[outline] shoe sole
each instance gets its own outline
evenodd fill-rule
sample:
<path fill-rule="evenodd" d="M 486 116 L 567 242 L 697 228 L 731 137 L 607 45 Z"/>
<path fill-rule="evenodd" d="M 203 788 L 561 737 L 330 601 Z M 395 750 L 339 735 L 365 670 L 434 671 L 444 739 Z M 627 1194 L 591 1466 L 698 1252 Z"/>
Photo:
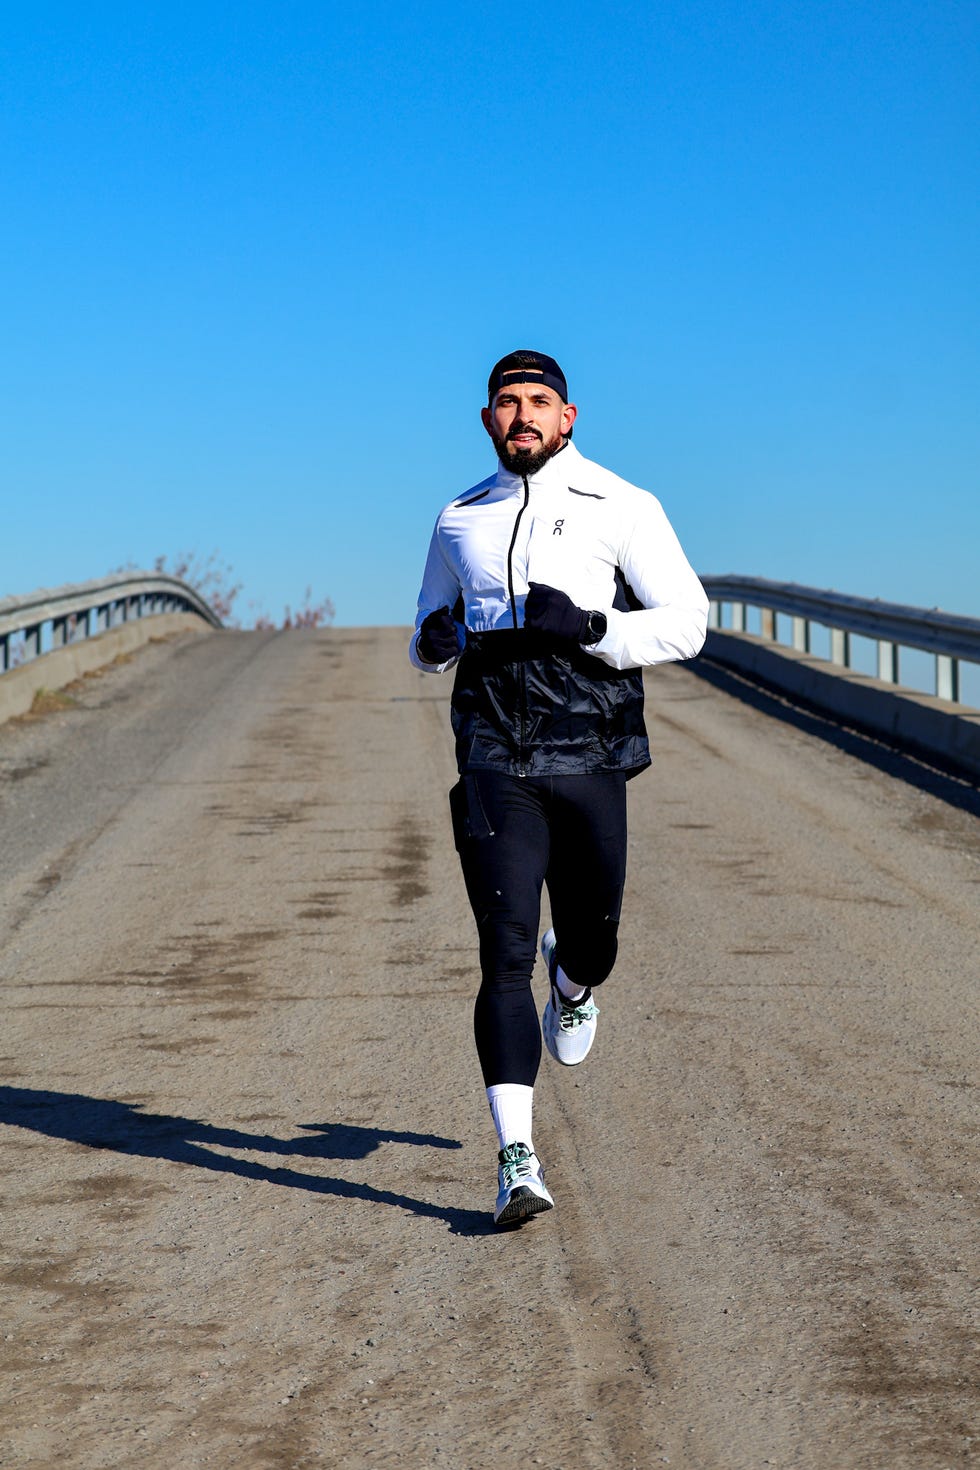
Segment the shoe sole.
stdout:
<path fill-rule="evenodd" d="M 568 1060 L 562 1058 L 549 1048 L 547 1048 L 549 1056 L 559 1065 L 568 1068 L 579 1066 L 585 1061 L 591 1050 L 591 1045 L 589 1049 L 583 1056 L 574 1059 Z"/>
<path fill-rule="evenodd" d="M 553 1201 L 543 1198 L 524 1186 L 520 1186 L 512 1195 L 509 1201 L 494 1222 L 497 1227 L 518 1224 L 535 1214 L 547 1211 L 553 1208 Z"/>

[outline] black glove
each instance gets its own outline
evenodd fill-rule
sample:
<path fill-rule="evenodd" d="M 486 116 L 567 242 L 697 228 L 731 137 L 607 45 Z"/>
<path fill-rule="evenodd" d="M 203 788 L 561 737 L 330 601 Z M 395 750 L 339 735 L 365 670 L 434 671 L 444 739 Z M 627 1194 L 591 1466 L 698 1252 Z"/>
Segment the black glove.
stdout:
<path fill-rule="evenodd" d="M 448 606 L 444 607 L 427 615 L 420 627 L 416 645 L 419 656 L 423 662 L 431 664 L 443 664 L 456 657 L 459 652 L 459 643 L 456 624 L 449 611 Z"/>
<path fill-rule="evenodd" d="M 530 582 L 524 610 L 524 626 L 528 629 L 549 634 L 557 638 L 580 644 L 594 644 L 604 637 L 606 620 L 603 615 L 578 608 L 564 592 L 541 583 Z"/>

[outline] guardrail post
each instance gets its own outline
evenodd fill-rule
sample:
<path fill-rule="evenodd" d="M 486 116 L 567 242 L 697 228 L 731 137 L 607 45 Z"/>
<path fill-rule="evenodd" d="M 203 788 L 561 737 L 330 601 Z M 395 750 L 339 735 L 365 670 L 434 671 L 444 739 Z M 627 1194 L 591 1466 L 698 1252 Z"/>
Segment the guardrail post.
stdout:
<path fill-rule="evenodd" d="M 877 658 L 878 678 L 884 682 L 896 684 L 899 682 L 899 656 L 897 644 L 884 640 L 878 640 L 877 647 Z"/>
<path fill-rule="evenodd" d="M 936 693 L 938 698 L 958 703 L 960 697 L 959 686 L 959 660 L 946 655 L 936 655 Z"/>
<path fill-rule="evenodd" d="M 721 604 L 714 600 L 709 601 L 708 624 L 709 628 L 716 629 L 720 629 L 721 625 Z"/>
<path fill-rule="evenodd" d="M 4 635 L 0 637 L 0 673 L 6 672 L 9 667 L 9 635 Z"/>
<path fill-rule="evenodd" d="M 831 628 L 830 633 L 831 659 L 833 663 L 846 668 L 851 668 L 851 636 L 848 630 Z"/>
<path fill-rule="evenodd" d="M 794 615 L 792 621 L 792 645 L 795 650 L 806 653 L 810 653 L 810 624 L 808 620 Z"/>
<path fill-rule="evenodd" d="M 63 647 L 69 640 L 68 625 L 68 617 L 60 617 L 52 620 L 52 648 L 54 649 Z"/>
<path fill-rule="evenodd" d="M 773 641 L 777 640 L 777 620 L 775 611 L 770 608 L 763 607 L 760 611 L 761 624 L 760 629 L 762 637 Z"/>
<path fill-rule="evenodd" d="M 73 628 L 71 634 L 72 641 L 80 641 L 88 638 L 90 634 L 90 617 L 91 609 L 86 608 L 75 615 Z"/>
<path fill-rule="evenodd" d="M 24 629 L 24 661 L 33 659 L 39 656 L 41 652 L 41 624 L 35 624 Z"/>
<path fill-rule="evenodd" d="M 743 632 L 746 630 L 746 605 L 741 602 L 734 602 L 731 604 L 732 614 L 732 630 Z"/>

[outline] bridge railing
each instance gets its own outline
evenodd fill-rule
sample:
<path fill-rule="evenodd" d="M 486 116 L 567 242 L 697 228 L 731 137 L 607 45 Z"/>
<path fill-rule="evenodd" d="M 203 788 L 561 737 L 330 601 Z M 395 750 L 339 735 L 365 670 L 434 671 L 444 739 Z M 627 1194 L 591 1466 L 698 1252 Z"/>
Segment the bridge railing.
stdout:
<path fill-rule="evenodd" d="M 811 624 L 818 624 L 830 630 L 830 661 L 848 670 L 852 665 L 852 635 L 859 635 L 877 642 L 877 676 L 887 683 L 900 684 L 900 648 L 921 650 L 933 655 L 935 662 L 935 694 L 943 700 L 960 701 L 960 661 L 980 665 L 980 619 L 891 603 L 759 578 L 726 575 L 701 578 L 710 601 L 709 627 L 722 629 L 725 605 L 730 608 L 730 630 L 747 632 L 747 609 L 759 609 L 761 637 L 779 642 L 778 612 L 790 618 L 790 647 L 805 653 L 811 652 Z"/>
<path fill-rule="evenodd" d="M 213 627 L 222 627 L 221 621 L 210 606 L 191 586 L 165 573 L 132 572 L 115 574 L 101 579 L 0 599 L 0 676 L 13 666 L 12 646 L 16 646 L 16 662 L 25 663 L 46 652 L 86 638 L 135 619 L 173 612 L 194 612 Z"/>

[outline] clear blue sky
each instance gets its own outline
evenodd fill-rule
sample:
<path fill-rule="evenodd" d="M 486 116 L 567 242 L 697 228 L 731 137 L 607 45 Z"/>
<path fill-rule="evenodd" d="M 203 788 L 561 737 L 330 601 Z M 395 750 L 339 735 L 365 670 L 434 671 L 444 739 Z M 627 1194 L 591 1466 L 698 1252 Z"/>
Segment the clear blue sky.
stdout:
<path fill-rule="evenodd" d="M 243 598 L 276 615 L 306 589 L 335 600 L 338 624 L 410 623 L 432 521 L 442 503 L 492 470 L 493 454 L 478 419 L 489 365 L 512 347 L 537 346 L 560 359 L 581 412 L 575 435 L 580 450 L 659 495 L 699 571 L 755 574 L 980 615 L 980 6 L 948 0 L 590 3 L 535 7 L 303 3 L 36 4 L 4 6 L 0 82 L 0 375 L 0 595 L 86 578 L 181 550 L 218 551 L 247 587 Z"/>

